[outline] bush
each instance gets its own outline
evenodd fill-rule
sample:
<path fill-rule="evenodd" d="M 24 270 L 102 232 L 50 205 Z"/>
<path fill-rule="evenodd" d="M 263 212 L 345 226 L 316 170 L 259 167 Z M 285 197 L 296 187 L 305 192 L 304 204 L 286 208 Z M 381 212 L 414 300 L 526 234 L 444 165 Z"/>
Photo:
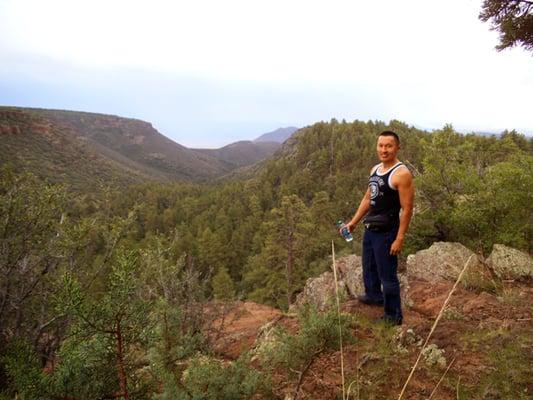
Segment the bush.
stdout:
<path fill-rule="evenodd" d="M 266 388 L 266 383 L 264 379 L 263 374 L 251 368 L 248 356 L 244 355 L 232 363 L 224 363 L 217 360 L 210 359 L 204 360 L 196 358 L 187 371 L 184 380 L 188 391 L 193 394 L 192 398 L 200 398 L 208 400 L 231 400 L 246 399 L 260 391 L 265 392 Z"/>
<path fill-rule="evenodd" d="M 339 319 L 335 309 L 322 313 L 318 312 L 315 307 L 307 306 L 300 311 L 298 316 L 300 327 L 298 333 L 294 335 L 284 329 L 279 329 L 274 332 L 274 340 L 262 354 L 265 365 L 271 368 L 282 368 L 290 375 L 298 375 L 297 392 L 301 382 L 307 371 L 318 356 L 328 350 L 338 350 L 340 346 L 339 333 Z M 353 343 L 355 339 L 350 332 L 350 328 L 354 328 L 355 320 L 353 315 L 341 314 L 341 324 L 344 343 Z"/>

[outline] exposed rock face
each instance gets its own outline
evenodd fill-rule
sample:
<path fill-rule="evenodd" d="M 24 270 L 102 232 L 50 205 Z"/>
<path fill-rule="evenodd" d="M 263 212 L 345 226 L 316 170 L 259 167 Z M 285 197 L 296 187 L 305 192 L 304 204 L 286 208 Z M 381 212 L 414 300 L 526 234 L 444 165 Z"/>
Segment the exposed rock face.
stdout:
<path fill-rule="evenodd" d="M 290 306 L 290 311 L 294 311 L 301 306 L 305 304 L 311 304 L 317 307 L 318 310 L 322 311 L 326 310 L 328 306 L 335 297 L 335 281 L 333 272 L 328 271 L 315 278 L 309 278 L 307 281 L 303 291 L 299 293 L 295 302 Z M 343 281 L 339 281 L 339 296 L 345 296 L 346 294 L 345 285 Z"/>
<path fill-rule="evenodd" d="M 420 251 L 413 255 L 409 255 L 407 259 L 407 272 L 410 277 L 422 278 L 431 282 L 436 282 L 443 279 L 455 281 L 469 258 L 473 255 L 474 256 L 470 262 L 469 267 L 469 271 L 483 271 L 483 266 L 475 253 L 459 243 L 441 242 L 435 242 L 430 248 Z"/>
<path fill-rule="evenodd" d="M 10 134 L 15 135 L 19 135 L 21 134 L 21 130 L 19 126 L 18 125 L 14 125 L 0 124 L 0 134 L 2 135 L 6 135 Z"/>
<path fill-rule="evenodd" d="M 491 268 L 497 276 L 503 279 L 529 279 L 533 278 L 533 258 L 527 253 L 499 244 L 494 244 L 492 252 L 486 261 L 487 265 Z"/>
<path fill-rule="evenodd" d="M 296 301 L 291 307 L 291 312 L 304 304 L 312 304 L 316 306 L 318 310 L 324 311 L 334 298 L 335 294 L 335 284 L 333 272 L 326 272 L 316 278 L 309 278 L 303 290 L 297 297 Z M 336 261 L 338 273 L 339 296 L 344 297 L 348 296 L 354 298 L 365 293 L 362 272 L 362 264 L 361 257 L 356 255 L 351 255 L 341 258 Z M 409 296 L 409 284 L 407 278 L 404 274 L 399 274 L 403 305 L 410 307 L 412 303 Z"/>
<path fill-rule="evenodd" d="M 354 298 L 365 293 L 363 278 L 362 260 L 360 256 L 355 255 L 351 255 L 342 258 L 337 261 L 337 266 L 339 270 L 341 279 L 346 284 L 346 289 L 349 295 Z M 410 307 L 412 302 L 409 296 L 409 283 L 405 274 L 397 274 L 400 281 L 401 294 L 403 305 Z"/>
<path fill-rule="evenodd" d="M 346 286 L 348 294 L 353 297 L 364 294 L 364 287 L 362 275 L 362 261 L 360 256 L 354 255 L 350 255 L 345 257 L 338 259 L 336 263 L 341 278 Z"/>

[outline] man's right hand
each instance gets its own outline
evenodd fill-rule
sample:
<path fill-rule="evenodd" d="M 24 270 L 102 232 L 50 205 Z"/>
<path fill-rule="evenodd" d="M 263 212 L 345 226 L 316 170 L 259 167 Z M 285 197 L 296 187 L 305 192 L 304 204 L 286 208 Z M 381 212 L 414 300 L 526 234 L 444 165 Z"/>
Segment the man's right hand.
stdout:
<path fill-rule="evenodd" d="M 355 224 L 351 224 L 353 223 L 351 221 L 346 224 L 346 225 L 350 232 L 352 232 L 355 226 Z"/>

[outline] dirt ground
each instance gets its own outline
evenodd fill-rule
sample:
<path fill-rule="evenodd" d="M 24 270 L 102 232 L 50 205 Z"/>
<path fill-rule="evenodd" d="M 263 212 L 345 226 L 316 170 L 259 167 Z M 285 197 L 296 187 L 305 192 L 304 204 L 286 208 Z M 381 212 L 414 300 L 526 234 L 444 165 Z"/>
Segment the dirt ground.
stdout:
<path fill-rule="evenodd" d="M 524 380 L 521 374 L 533 368 L 533 289 L 530 283 L 506 282 L 499 294 L 470 290 L 458 287 L 428 343 L 437 347 L 436 360 L 440 360 L 440 364 L 430 365 L 426 358 L 422 358 L 402 398 L 411 400 L 428 399 L 447 367 L 453 362 L 432 399 L 533 399 L 533 378 Z M 401 327 L 378 327 L 372 321 L 382 315 L 382 308 L 360 304 L 357 300 L 349 299 L 342 306 L 342 311 L 356 316 L 358 323 L 352 332 L 345 333 L 356 338 L 353 344 L 345 345 L 343 359 L 346 391 L 351 382 L 350 399 L 397 399 L 439 312 L 452 287 L 453 282 L 441 281 L 434 284 L 420 280 L 410 282 L 410 295 L 414 305 L 404 309 L 404 321 Z M 250 302 L 237 302 L 230 304 L 220 304 L 212 309 L 218 312 L 210 323 L 209 337 L 217 355 L 226 360 L 236 359 L 242 352 L 251 349 L 262 332 L 272 326 L 281 324 L 295 334 L 299 331 L 297 318 L 270 307 Z M 342 399 L 342 379 L 340 350 L 322 354 L 313 361 L 303 380 L 297 399 Z M 294 399 L 296 380 L 280 372 L 273 377 L 274 391 L 281 399 Z M 508 385 L 515 378 L 520 385 Z"/>

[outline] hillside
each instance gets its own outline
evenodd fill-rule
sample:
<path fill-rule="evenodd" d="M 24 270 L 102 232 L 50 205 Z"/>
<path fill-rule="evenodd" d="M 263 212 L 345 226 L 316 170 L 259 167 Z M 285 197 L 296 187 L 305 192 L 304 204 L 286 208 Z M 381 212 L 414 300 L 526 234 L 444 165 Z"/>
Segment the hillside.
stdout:
<path fill-rule="evenodd" d="M 272 155 L 279 147 L 279 143 L 243 141 L 231 144 L 220 149 L 189 149 L 171 140 L 160 133 L 149 122 L 110 115 L 70 111 L 0 107 L 0 130 L 2 145 L 0 152 L 0 162 L 12 164 L 16 169 L 33 172 L 53 182 L 66 182 L 81 189 L 91 186 L 95 182 L 119 184 L 141 183 L 148 180 L 163 181 L 206 181 L 221 177 L 240 167 L 247 166 Z"/>
<path fill-rule="evenodd" d="M 38 132 L 33 124 L 25 124 L 25 120 L 39 119 L 38 124 L 45 125 L 50 139 L 60 135 L 79 147 L 84 147 L 103 158 L 113 161 L 123 169 L 137 171 L 154 179 L 187 180 L 204 179 L 222 174 L 230 170 L 231 166 L 224 162 L 204 154 L 198 153 L 174 142 L 163 135 L 153 128 L 150 123 L 138 120 L 108 115 L 80 112 L 52 110 L 0 108 L 2 117 L 11 111 L 16 111 L 17 119 L 13 120 L 2 118 L 1 123 L 7 126 L 21 124 L 27 128 L 21 133 L 32 135 Z M 16 146 L 16 141 L 12 140 L 12 146 Z"/>
<path fill-rule="evenodd" d="M 253 141 L 256 142 L 274 142 L 281 143 L 285 142 L 290 136 L 300 128 L 292 127 L 286 127 L 284 128 L 279 128 L 271 132 L 266 133 L 260 136 Z"/>
<path fill-rule="evenodd" d="M 252 141 L 239 141 L 217 149 L 194 149 L 196 152 L 210 156 L 223 161 L 235 167 L 241 167 L 250 165 L 267 158 L 271 156 L 280 148 L 280 143 L 273 141 L 262 141 L 258 142 Z"/>
<path fill-rule="evenodd" d="M 402 331 L 371 324 L 381 310 L 361 306 L 349 299 L 343 304 L 347 382 L 353 381 L 356 370 L 362 374 L 361 400 L 397 398 L 400 387 L 451 285 L 449 266 L 464 265 L 453 256 L 440 259 L 448 244 L 428 253 L 434 242 L 461 243 L 462 253 L 475 252 L 483 263 L 468 273 L 433 336 L 432 349 L 418 370 L 404 399 L 426 399 L 446 367 L 456 358 L 435 399 L 527 399 L 533 389 L 526 386 L 531 355 L 531 277 L 506 275 L 493 253 L 504 245 L 531 255 L 533 142 L 511 131 L 495 138 L 459 134 L 448 125 L 438 132 L 426 133 L 401 122 L 320 122 L 298 131 L 271 158 L 250 169 L 248 178 L 207 185 L 150 182 L 98 191 L 79 183 L 85 192 L 69 192 L 26 173 L 25 162 L 52 175 L 59 164 L 64 172 L 89 181 L 99 174 L 123 172 L 123 165 L 96 152 L 88 139 L 81 135 L 82 148 L 69 127 L 28 111 L 5 112 L 2 128 L 2 155 L 20 162 L 16 170 L 0 169 L 0 233 L 0 283 L 0 377 L 1 397 L 34 399 L 49 398 L 146 398 L 265 399 L 300 392 L 302 398 L 333 399 L 340 391 L 337 314 L 291 316 L 313 286 L 322 294 L 332 289 L 331 252 L 333 240 L 348 298 L 354 295 L 353 285 L 361 282 L 361 265 L 348 270 L 347 265 L 361 253 L 362 226 L 353 231 L 355 240 L 346 245 L 335 227 L 335 221 L 351 217 L 368 184 L 368 167 L 376 163 L 376 133 L 388 128 L 400 133 L 403 159 L 415 175 L 415 210 L 400 260 L 407 268 L 402 280 L 405 309 Z M 256 342 L 261 354 L 242 354 L 241 349 L 252 346 Z M 15 154 L 21 138 L 31 151 Z M 235 299 L 246 300 L 245 306 L 231 311 Z M 62 183 L 65 177 L 60 174 L 51 176 Z M 144 178 L 133 174 L 115 178 Z"/>
<path fill-rule="evenodd" d="M 13 166 L 16 171 L 23 171 L 32 172 L 42 178 L 54 183 L 68 183 L 77 189 L 90 190 L 101 183 L 122 185 L 142 182 L 154 177 L 149 171 L 140 169 L 133 163 L 108 157 L 97 150 L 86 137 L 74 134 L 70 127 L 58 124 L 37 112 L 20 109 L 0 108 L 0 161 L 2 165 L 7 163 Z"/>

